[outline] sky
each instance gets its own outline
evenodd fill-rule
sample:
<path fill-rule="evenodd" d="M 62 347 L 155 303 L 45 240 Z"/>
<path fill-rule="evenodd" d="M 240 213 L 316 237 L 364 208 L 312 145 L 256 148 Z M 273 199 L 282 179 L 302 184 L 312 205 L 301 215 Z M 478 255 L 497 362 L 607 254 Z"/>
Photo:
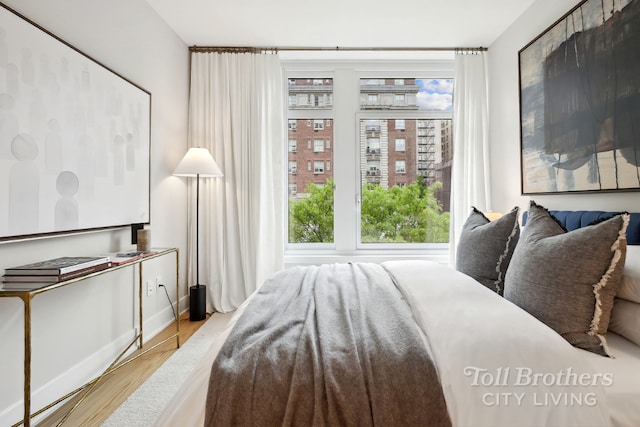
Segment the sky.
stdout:
<path fill-rule="evenodd" d="M 453 79 L 416 79 L 416 83 L 420 88 L 417 94 L 417 103 L 420 110 L 442 110 L 449 111 L 452 109 L 453 89 Z"/>

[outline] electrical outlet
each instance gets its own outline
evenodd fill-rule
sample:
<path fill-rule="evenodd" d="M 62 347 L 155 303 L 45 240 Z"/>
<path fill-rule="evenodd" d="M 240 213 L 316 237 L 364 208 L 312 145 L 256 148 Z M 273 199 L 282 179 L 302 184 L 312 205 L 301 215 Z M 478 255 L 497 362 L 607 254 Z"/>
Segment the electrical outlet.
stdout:
<path fill-rule="evenodd" d="M 147 286 L 147 296 L 149 296 L 153 294 L 154 290 L 154 285 L 153 281 L 150 280 L 146 282 Z"/>

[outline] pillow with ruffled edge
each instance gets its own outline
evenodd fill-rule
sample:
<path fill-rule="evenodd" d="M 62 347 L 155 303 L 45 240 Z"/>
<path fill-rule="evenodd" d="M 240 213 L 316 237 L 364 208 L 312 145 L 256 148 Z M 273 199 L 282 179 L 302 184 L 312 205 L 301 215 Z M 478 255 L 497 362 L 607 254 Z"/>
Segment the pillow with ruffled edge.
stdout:
<path fill-rule="evenodd" d="M 605 356 L 609 356 L 605 338 L 615 295 L 620 285 L 626 254 L 626 230 L 629 219 L 629 214 L 620 214 L 594 224 L 571 231 L 565 230 L 546 209 L 532 201 L 529 210 L 529 218 L 515 250 L 505 278 L 505 298 L 519 306 L 556 331 L 574 346 Z"/>
<path fill-rule="evenodd" d="M 473 207 L 470 215 L 465 222 L 460 236 L 456 254 L 456 269 L 472 277 L 490 289 L 502 296 L 504 288 L 504 278 L 519 237 L 520 231 L 518 220 L 518 207 L 496 220 L 491 221 L 479 210 Z"/>

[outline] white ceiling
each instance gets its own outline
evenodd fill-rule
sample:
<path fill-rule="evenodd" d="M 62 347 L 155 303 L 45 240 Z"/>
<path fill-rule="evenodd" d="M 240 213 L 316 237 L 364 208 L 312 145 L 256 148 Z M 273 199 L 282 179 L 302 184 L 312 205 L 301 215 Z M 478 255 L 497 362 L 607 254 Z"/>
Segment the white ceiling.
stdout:
<path fill-rule="evenodd" d="M 535 0 L 395 0 L 382 2 L 373 0 L 257 0 L 146 0 L 179 36 L 187 45 L 212 46 L 306 47 L 487 47 L 532 4 Z"/>

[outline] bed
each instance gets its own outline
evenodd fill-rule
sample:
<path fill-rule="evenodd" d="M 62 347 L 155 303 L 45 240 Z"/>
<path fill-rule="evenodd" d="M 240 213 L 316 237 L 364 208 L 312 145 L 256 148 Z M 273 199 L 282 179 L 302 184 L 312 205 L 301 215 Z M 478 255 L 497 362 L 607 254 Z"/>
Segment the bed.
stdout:
<path fill-rule="evenodd" d="M 524 219 L 531 222 L 521 230 L 517 208 L 493 223 L 474 209 L 461 236 L 457 270 L 429 261 L 389 261 L 381 264 L 353 263 L 290 268 L 272 277 L 238 309 L 224 331 L 158 419 L 156 425 L 367 425 L 371 424 L 457 426 L 635 426 L 640 424 L 640 320 L 640 245 L 640 214 L 620 215 L 604 212 L 551 212 L 533 203 Z M 606 251 L 609 255 L 590 309 L 574 308 L 566 300 L 588 299 L 589 293 L 575 287 L 569 295 L 553 294 L 550 302 L 524 293 L 531 287 L 540 294 L 556 279 L 577 286 Z M 563 277 L 553 271 L 553 264 L 583 250 L 585 240 L 592 244 L 577 261 L 580 272 Z M 558 309 L 561 317 L 568 312 L 573 315 L 556 325 Z M 573 319 L 590 314 L 587 324 Z M 554 234 L 536 241 L 550 229 Z M 542 264 L 545 271 L 530 273 Z M 553 248 L 544 247 L 550 237 Z"/>

